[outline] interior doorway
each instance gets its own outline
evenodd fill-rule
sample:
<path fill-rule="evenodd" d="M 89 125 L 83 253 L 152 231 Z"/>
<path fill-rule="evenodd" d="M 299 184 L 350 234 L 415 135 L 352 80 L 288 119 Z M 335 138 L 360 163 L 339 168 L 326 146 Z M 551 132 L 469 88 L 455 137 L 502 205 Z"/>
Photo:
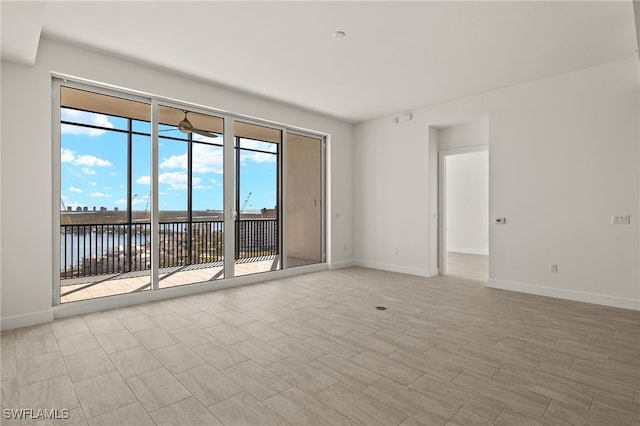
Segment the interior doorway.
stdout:
<path fill-rule="evenodd" d="M 483 146 L 470 147 L 439 151 L 439 166 L 440 246 L 439 255 L 440 273 L 480 281 L 488 281 L 489 231 L 488 146 Z"/>

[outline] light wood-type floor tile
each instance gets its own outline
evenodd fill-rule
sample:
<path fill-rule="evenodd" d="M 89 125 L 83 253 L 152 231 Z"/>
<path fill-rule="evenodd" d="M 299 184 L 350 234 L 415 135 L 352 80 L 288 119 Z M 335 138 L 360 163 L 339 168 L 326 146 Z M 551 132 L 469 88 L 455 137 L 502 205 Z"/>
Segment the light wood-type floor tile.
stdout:
<path fill-rule="evenodd" d="M 88 421 L 90 426 L 101 426 L 124 425 L 149 426 L 155 426 L 155 423 L 139 402 L 133 403 L 93 418 Z"/>
<path fill-rule="evenodd" d="M 220 341 L 213 341 L 193 348 L 193 351 L 212 365 L 221 370 L 246 361 L 250 359 L 232 347 Z"/>
<path fill-rule="evenodd" d="M 179 381 L 164 368 L 160 368 L 126 379 L 127 384 L 147 411 L 153 411 L 171 404 L 192 395 Z"/>
<path fill-rule="evenodd" d="M 260 401 L 263 401 L 268 398 L 279 393 L 284 390 L 290 388 L 291 384 L 276 375 L 253 361 L 250 360 L 245 362 L 238 364 L 223 370 L 224 374 L 240 386 L 247 392 Z"/>
<path fill-rule="evenodd" d="M 2 409 L 67 408 L 74 417 L 66 423 L 97 425 L 194 424 L 315 426 L 319 424 L 388 425 L 517 425 L 626 426 L 640 424 L 640 312 L 487 288 L 483 282 L 471 278 L 477 269 L 454 275 L 427 278 L 361 268 L 330 270 L 71 317 L 1 333 Z M 44 421 L 2 419 L 3 424 L 50 424 Z M 180 281 L 192 281 L 199 271 L 182 271 Z M 123 291 L 113 279 L 109 291 Z"/>
<path fill-rule="evenodd" d="M 246 392 L 241 393 L 225 399 L 215 404 L 209 406 L 209 410 L 226 426 L 244 426 L 253 425 L 276 426 L 288 426 L 289 424 L 284 419 Z"/>
<path fill-rule="evenodd" d="M 278 414 L 292 425 L 320 425 L 333 426 L 350 425 L 353 423 L 348 418 L 299 389 L 292 387 L 264 401 L 264 404 Z"/>
<path fill-rule="evenodd" d="M 181 343 L 175 345 L 164 347 L 151 352 L 154 357 L 171 373 L 176 374 L 186 370 L 206 363 L 206 361 L 199 356 L 185 345 Z"/>
<path fill-rule="evenodd" d="M 140 346 L 110 354 L 109 355 L 110 360 L 120 373 L 124 379 L 153 370 L 163 367 L 162 366 L 145 347 Z"/>
<path fill-rule="evenodd" d="M 131 404 L 136 402 L 136 398 L 118 372 L 114 372 L 89 379 L 75 384 L 75 390 L 77 394 L 84 412 L 88 419 Z"/>
<path fill-rule="evenodd" d="M 223 426 L 211 412 L 194 397 L 190 397 L 165 407 L 149 413 L 157 426 L 177 426 L 192 425 Z"/>
<path fill-rule="evenodd" d="M 243 391 L 240 387 L 217 369 L 209 364 L 204 364 L 179 373 L 175 377 L 206 407 Z"/>
<path fill-rule="evenodd" d="M 340 382 L 337 383 L 316 394 L 316 398 L 351 420 L 354 424 L 369 425 L 395 425 L 400 423 L 406 418 L 406 414 L 382 404 L 380 401 L 361 392 L 357 389 Z"/>

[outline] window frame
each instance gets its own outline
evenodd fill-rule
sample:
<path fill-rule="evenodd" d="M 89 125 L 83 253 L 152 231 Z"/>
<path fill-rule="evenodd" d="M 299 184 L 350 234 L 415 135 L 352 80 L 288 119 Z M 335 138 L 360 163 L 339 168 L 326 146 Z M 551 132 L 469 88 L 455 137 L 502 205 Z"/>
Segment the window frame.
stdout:
<path fill-rule="evenodd" d="M 163 106 L 186 110 L 224 119 L 223 141 L 224 211 L 225 275 L 223 280 L 194 283 L 198 288 L 185 294 L 203 291 L 201 286 L 214 282 L 227 281 L 223 288 L 250 280 L 234 278 L 235 252 L 234 220 L 241 213 L 236 210 L 234 183 L 228 184 L 228 180 L 233 181 L 236 173 L 234 161 L 235 141 L 234 125 L 235 121 L 280 130 L 281 136 L 277 155 L 277 214 L 280 221 L 279 248 L 281 259 L 281 271 L 267 272 L 267 274 L 276 274 L 287 269 L 285 235 L 286 210 L 282 207 L 286 189 L 286 175 L 283 171 L 285 164 L 287 134 L 291 133 L 321 139 L 322 143 L 322 182 L 322 227 L 321 231 L 322 249 L 322 262 L 318 263 L 326 268 L 327 257 L 327 229 L 326 222 L 328 213 L 326 200 L 327 188 L 327 134 L 311 131 L 239 114 L 131 90 L 60 74 L 52 73 L 52 181 L 51 185 L 53 237 L 51 266 L 53 271 L 52 304 L 54 308 L 68 305 L 81 306 L 124 306 L 131 303 L 126 301 L 136 299 L 133 294 L 127 293 L 78 301 L 74 303 L 61 303 L 60 253 L 61 217 L 60 211 L 61 189 L 61 108 L 60 89 L 66 87 L 143 103 L 150 105 L 151 169 L 150 207 L 151 223 L 151 289 L 150 293 L 156 293 L 160 290 L 169 295 L 169 288 L 160 289 L 158 277 L 159 245 L 157 239 L 153 237 L 159 235 L 158 182 L 158 107 Z M 131 211 L 131 194 L 128 194 L 128 210 Z M 69 311 L 83 311 L 83 308 L 74 308 Z M 246 150 L 238 146 L 238 151 Z M 128 176 L 128 186 L 132 186 Z M 211 285 L 209 289 L 219 288 Z M 156 300 L 155 296 L 150 296 L 152 300 Z M 131 165 L 127 166 L 130 174 Z"/>

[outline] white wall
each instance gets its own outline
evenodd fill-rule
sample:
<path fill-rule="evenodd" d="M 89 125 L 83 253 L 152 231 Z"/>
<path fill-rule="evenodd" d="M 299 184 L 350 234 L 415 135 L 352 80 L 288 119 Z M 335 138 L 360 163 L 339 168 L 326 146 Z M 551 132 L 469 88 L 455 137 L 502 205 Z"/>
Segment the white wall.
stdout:
<path fill-rule="evenodd" d="M 488 151 L 477 152 L 446 156 L 446 245 L 447 251 L 475 254 L 488 255 L 489 251 L 488 240 L 489 207 L 488 202 Z M 440 136 L 440 144 L 444 141 Z"/>
<path fill-rule="evenodd" d="M 54 204 L 52 199 L 51 92 L 51 71 L 169 98 L 184 101 L 330 134 L 328 181 L 341 183 L 330 186 L 329 213 L 328 259 L 334 267 L 353 264 L 353 125 L 338 120 L 245 94 L 239 93 L 145 66 L 61 43 L 42 39 L 35 65 L 31 67 L 5 62 L 1 64 L 2 115 L 1 146 L 2 151 L 0 176 L 2 201 L 1 220 L 1 311 L 3 328 L 52 319 L 52 271 L 56 270 L 52 254 L 53 249 L 52 208 Z"/>
<path fill-rule="evenodd" d="M 484 115 L 461 123 L 452 124 L 445 127 L 438 128 L 438 144 L 439 150 L 452 150 L 472 147 L 485 146 L 489 145 L 489 123 L 488 116 Z"/>
<path fill-rule="evenodd" d="M 426 212 L 433 213 L 432 155 L 431 127 L 463 122 L 482 115 L 489 115 L 489 168 L 490 218 L 505 216 L 508 224 L 490 226 L 490 286 L 629 308 L 640 309 L 639 256 L 639 90 L 640 82 L 637 56 L 623 60 L 412 111 L 414 120 L 395 126 L 389 116 L 356 125 L 355 164 L 356 264 L 426 275 L 435 268 L 432 251 L 433 231 Z M 631 214 L 631 225 L 611 225 L 611 214 Z M 549 263 L 559 264 L 559 273 L 550 273 Z"/>

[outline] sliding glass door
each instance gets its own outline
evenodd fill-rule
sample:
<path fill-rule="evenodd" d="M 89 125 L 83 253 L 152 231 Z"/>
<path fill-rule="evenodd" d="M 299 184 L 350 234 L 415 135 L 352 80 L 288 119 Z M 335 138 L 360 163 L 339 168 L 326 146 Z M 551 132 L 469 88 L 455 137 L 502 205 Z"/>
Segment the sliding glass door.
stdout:
<path fill-rule="evenodd" d="M 234 121 L 235 201 L 235 252 L 234 275 L 239 276 L 282 269 L 280 253 L 280 190 L 280 160 L 283 130 L 242 121 Z"/>
<path fill-rule="evenodd" d="M 151 129 L 149 119 L 152 107 L 143 100 L 71 87 L 59 87 L 60 108 L 55 111 L 58 115 L 59 165 L 60 182 L 59 201 L 59 245 L 60 288 L 55 290 L 61 303 L 139 291 L 149 289 L 151 265 L 151 242 L 148 181 L 150 170 Z"/>
<path fill-rule="evenodd" d="M 224 148 L 224 119 L 212 115 L 183 108 L 158 105 L 158 158 L 156 166 L 157 174 L 158 200 L 159 288 L 169 287 L 224 278 L 224 175 L 223 170 Z"/>
<path fill-rule="evenodd" d="M 323 187 L 322 158 L 323 142 L 321 138 L 292 133 L 287 133 L 285 162 L 286 177 L 285 194 L 286 242 L 286 267 L 292 267 L 323 262 Z"/>
<path fill-rule="evenodd" d="M 54 288 L 56 304 L 212 281 L 324 262 L 324 206 L 323 139 L 314 135 L 291 132 L 286 128 L 171 102 L 56 79 L 54 85 L 59 105 L 54 110 L 54 144 L 58 147 L 55 174 L 60 176 L 54 198 L 61 200 L 54 221 L 59 223 L 60 248 L 53 248 L 61 268 Z"/>

